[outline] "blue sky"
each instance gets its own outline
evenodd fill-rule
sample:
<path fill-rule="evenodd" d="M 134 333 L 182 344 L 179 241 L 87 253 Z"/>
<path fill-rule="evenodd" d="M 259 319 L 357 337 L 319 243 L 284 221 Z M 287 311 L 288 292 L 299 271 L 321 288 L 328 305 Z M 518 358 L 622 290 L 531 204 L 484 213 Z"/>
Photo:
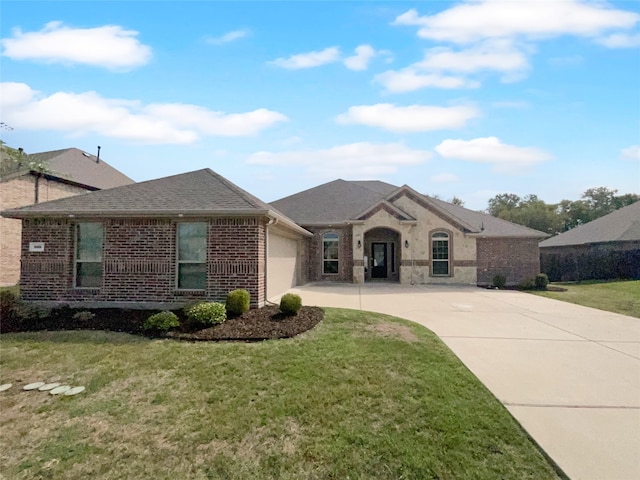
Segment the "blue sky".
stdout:
<path fill-rule="evenodd" d="M 4 0 L 1 7 L 0 120 L 13 129 L 1 129 L 2 141 L 31 153 L 73 147 L 95 153 L 99 144 L 103 159 L 137 181 L 209 167 L 267 202 L 336 179 L 378 179 L 448 199 L 457 196 L 471 209 L 486 209 L 488 199 L 499 193 L 536 194 L 548 203 L 577 198 L 589 187 L 605 186 L 623 193 L 640 193 L 640 2 L 488 0 L 452 2 L 152 2 L 40 2 Z"/>

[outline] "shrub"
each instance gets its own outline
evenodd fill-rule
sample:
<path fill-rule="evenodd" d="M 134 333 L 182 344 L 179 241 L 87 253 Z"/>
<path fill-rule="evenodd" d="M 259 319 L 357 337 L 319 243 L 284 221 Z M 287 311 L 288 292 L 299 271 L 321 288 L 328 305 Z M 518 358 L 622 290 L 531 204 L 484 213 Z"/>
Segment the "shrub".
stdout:
<path fill-rule="evenodd" d="M 497 288 L 501 289 L 505 288 L 506 284 L 506 278 L 504 275 L 498 274 L 493 277 L 493 286 Z"/>
<path fill-rule="evenodd" d="M 17 294 L 10 290 L 6 290 L 2 289 L 4 290 L 0 290 L 0 318 L 7 319 L 16 317 L 19 307 L 19 298 Z"/>
<path fill-rule="evenodd" d="M 228 315 L 238 316 L 249 310 L 250 306 L 250 296 L 249 292 L 245 289 L 237 289 L 228 293 L 226 300 L 226 310 Z"/>
<path fill-rule="evenodd" d="M 226 319 L 226 308 L 222 303 L 214 302 L 201 302 L 189 308 L 186 313 L 188 319 L 192 324 L 205 326 L 208 325 L 215 325 L 223 323 Z"/>
<path fill-rule="evenodd" d="M 180 325 L 179 320 L 176 314 L 170 311 L 164 311 L 152 315 L 144 322 L 143 327 L 146 330 L 167 331 L 172 328 L 178 327 Z"/>
<path fill-rule="evenodd" d="M 292 316 L 297 314 L 300 309 L 302 305 L 301 297 L 298 295 L 289 293 L 282 296 L 279 307 L 281 313 L 287 316 Z"/>
<path fill-rule="evenodd" d="M 536 288 L 540 290 L 546 290 L 549 282 L 548 276 L 544 273 L 540 273 L 536 275 L 535 280 L 535 288 Z"/>
<path fill-rule="evenodd" d="M 524 280 L 518 285 L 518 289 L 523 290 L 532 290 L 536 287 L 534 278 L 529 278 Z"/>
<path fill-rule="evenodd" d="M 77 312 L 73 315 L 73 319 L 74 319 L 85 322 L 90 320 L 94 318 L 95 316 L 96 315 L 89 311 L 79 311 L 81 312 Z"/>

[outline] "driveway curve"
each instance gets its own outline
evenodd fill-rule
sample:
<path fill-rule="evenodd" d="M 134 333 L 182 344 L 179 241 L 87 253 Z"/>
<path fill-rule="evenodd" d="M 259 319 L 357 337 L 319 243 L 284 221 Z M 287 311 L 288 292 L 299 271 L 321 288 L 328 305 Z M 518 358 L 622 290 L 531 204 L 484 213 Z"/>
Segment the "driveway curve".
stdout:
<path fill-rule="evenodd" d="M 348 308 L 389 314 L 416 322 L 435 332 L 444 342 L 502 403 L 556 463 L 572 480 L 640 480 L 640 319 L 571 304 L 520 292 L 490 290 L 473 287 L 329 284 L 310 284 L 289 291 L 300 295 L 305 305 Z"/>

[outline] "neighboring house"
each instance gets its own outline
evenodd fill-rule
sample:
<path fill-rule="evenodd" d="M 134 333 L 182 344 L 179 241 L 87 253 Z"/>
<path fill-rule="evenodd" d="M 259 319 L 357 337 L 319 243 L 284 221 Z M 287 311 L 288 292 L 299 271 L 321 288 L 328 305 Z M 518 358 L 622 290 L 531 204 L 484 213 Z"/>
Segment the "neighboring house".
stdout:
<path fill-rule="evenodd" d="M 1 212 L 3 216 L 23 220 L 21 295 L 27 301 L 54 304 L 167 308 L 198 300 L 223 300 L 229 291 L 240 287 L 250 291 L 253 306 L 259 306 L 292 287 L 311 281 L 365 282 L 384 281 L 411 284 L 447 283 L 451 284 L 490 285 L 497 274 L 504 275 L 511 286 L 540 273 L 538 242 L 546 234 L 419 194 L 407 186 L 399 187 L 376 181 L 358 182 L 334 181 L 269 204 L 263 202 L 207 169 Z"/>
<path fill-rule="evenodd" d="M 80 194 L 101 189 L 134 183 L 132 180 L 97 157 L 75 148 L 60 150 L 28 155 L 21 152 L 17 158 L 3 155 L 1 167 L 0 190 L 0 211 Z M 21 228 L 20 221 L 6 218 L 0 218 L 0 286 L 17 284 L 20 274 L 20 262 Z"/>
<path fill-rule="evenodd" d="M 314 235 L 309 244 L 309 270 L 308 277 L 309 281 L 328 280 L 346 282 L 391 281 L 403 284 L 427 284 L 434 283 L 491 285 L 496 274 L 505 275 L 508 285 L 516 285 L 540 272 L 538 243 L 546 234 L 487 215 L 420 194 L 407 186 L 398 187 L 379 181 L 351 181 L 337 180 L 273 202 L 275 207 Z"/>
<path fill-rule="evenodd" d="M 228 291 L 243 287 L 250 292 L 252 306 L 262 306 L 268 297 L 275 296 L 304 281 L 304 241 L 310 234 L 271 207 L 210 170 L 197 171 L 124 186 L 2 212 L 6 217 L 22 219 L 22 246 L 21 295 L 24 300 L 44 304 L 81 304 L 94 307 L 117 306 L 168 308 L 199 300 L 224 300 Z"/>
<path fill-rule="evenodd" d="M 640 279 L 640 202 L 636 202 L 590 222 L 548 239 L 540 243 L 540 248 L 542 271 L 548 274 L 550 281 L 573 281 L 593 279 L 631 278 Z"/>

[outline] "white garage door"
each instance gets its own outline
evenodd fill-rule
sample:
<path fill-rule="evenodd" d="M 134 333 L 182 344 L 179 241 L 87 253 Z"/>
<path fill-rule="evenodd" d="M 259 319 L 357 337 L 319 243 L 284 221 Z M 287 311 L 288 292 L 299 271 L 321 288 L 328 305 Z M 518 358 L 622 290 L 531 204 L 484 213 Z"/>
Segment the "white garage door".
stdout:
<path fill-rule="evenodd" d="M 267 268 L 267 299 L 280 295 L 296 285 L 298 258 L 298 240 L 283 235 L 272 229 L 268 229 Z"/>

